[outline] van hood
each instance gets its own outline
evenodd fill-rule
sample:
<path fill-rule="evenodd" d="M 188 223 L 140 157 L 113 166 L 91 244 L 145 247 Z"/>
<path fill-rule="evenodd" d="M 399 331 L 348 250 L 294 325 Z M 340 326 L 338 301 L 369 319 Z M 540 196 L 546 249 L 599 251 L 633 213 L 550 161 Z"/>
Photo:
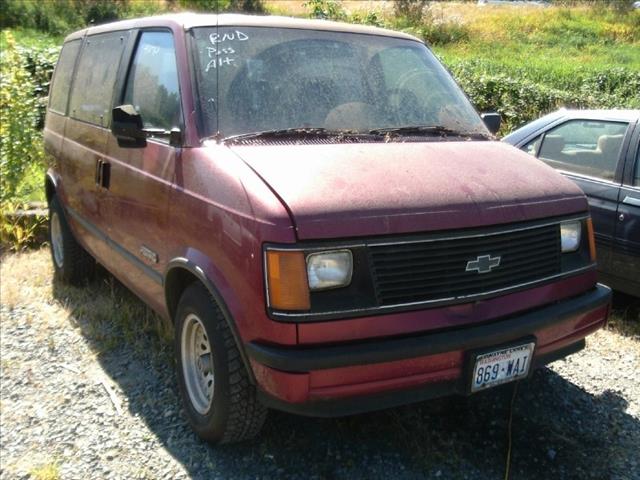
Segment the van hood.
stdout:
<path fill-rule="evenodd" d="M 478 142 L 446 142 L 249 146 L 230 146 L 232 150 L 262 178 L 289 211 L 299 239 L 323 239 L 419 232 L 474 227 L 523 221 L 587 211 L 588 206 L 585 197 L 579 188 L 542 162 L 506 144 L 492 141 Z"/>

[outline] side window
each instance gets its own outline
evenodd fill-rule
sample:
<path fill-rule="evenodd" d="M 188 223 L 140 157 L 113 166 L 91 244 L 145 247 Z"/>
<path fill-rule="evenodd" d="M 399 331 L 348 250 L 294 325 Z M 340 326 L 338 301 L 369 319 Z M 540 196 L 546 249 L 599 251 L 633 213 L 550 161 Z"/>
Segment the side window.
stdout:
<path fill-rule="evenodd" d="M 55 112 L 65 115 L 66 111 L 73 70 L 82 40 L 78 39 L 64 44 L 58 60 L 52 82 L 49 108 Z"/>
<path fill-rule="evenodd" d="M 174 43 L 172 34 L 168 32 L 142 32 L 128 77 L 124 100 L 124 104 L 132 104 L 140 114 L 145 128 L 161 128 L 168 130 L 179 125 L 180 121 L 180 103 Z"/>
<path fill-rule="evenodd" d="M 74 83 L 70 106 L 70 115 L 74 118 L 106 127 L 109 121 L 114 87 L 121 55 L 124 48 L 128 32 L 111 32 L 87 37 L 80 58 Z"/>
<path fill-rule="evenodd" d="M 536 156 L 537 156 L 539 150 L 542 137 L 541 135 L 540 135 L 535 138 L 520 148 L 522 150 L 531 155 Z"/>
<path fill-rule="evenodd" d="M 609 180 L 614 179 L 621 149 L 628 123 L 588 120 L 571 120 L 547 132 L 540 147 L 539 157 L 554 167 L 559 169 Z"/>

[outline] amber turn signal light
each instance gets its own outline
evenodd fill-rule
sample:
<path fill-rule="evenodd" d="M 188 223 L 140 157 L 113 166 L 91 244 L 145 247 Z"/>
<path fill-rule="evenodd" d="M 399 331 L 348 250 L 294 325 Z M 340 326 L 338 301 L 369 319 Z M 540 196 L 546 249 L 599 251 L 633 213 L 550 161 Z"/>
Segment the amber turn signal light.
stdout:
<path fill-rule="evenodd" d="M 593 228 L 592 219 L 588 218 L 586 222 L 588 236 L 590 257 L 591 261 L 596 262 L 596 250 L 594 232 Z"/>
<path fill-rule="evenodd" d="M 303 252 L 297 251 L 283 251 L 270 250 L 266 251 L 267 259 L 267 283 L 270 307 L 280 310 L 310 310 L 310 301 L 305 258 Z"/>

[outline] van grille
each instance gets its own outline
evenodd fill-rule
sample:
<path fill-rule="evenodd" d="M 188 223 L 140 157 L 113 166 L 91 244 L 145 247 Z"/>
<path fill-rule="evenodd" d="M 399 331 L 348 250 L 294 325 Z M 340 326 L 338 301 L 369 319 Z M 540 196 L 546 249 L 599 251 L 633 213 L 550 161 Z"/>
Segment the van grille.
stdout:
<path fill-rule="evenodd" d="M 561 272 L 560 230 L 559 224 L 540 227 L 506 232 L 485 232 L 480 236 L 468 236 L 438 240 L 419 239 L 405 243 L 370 246 L 375 286 L 378 304 L 382 306 L 452 299 L 483 294 L 538 280 Z M 494 260 L 500 256 L 500 264 L 486 273 L 466 270 L 468 262 L 488 255 Z"/>

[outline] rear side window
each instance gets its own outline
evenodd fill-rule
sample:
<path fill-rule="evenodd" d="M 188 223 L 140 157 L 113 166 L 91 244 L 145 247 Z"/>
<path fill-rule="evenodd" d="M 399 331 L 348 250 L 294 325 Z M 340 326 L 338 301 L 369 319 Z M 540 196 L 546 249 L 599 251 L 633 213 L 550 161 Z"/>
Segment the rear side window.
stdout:
<path fill-rule="evenodd" d="M 588 120 L 571 120 L 547 132 L 540 147 L 539 158 L 545 161 L 554 167 L 567 171 L 608 180 L 614 179 L 625 134 L 629 123 Z"/>
<path fill-rule="evenodd" d="M 50 103 L 49 108 L 55 112 L 65 115 L 66 111 L 74 65 L 81 45 L 81 40 L 77 39 L 69 42 L 64 45 L 57 63 L 53 79 L 50 96 Z"/>
<path fill-rule="evenodd" d="M 121 55 L 129 32 L 111 32 L 88 37 L 83 48 L 76 73 L 70 105 L 70 113 L 73 118 L 106 127 L 109 121 L 114 87 Z"/>
<path fill-rule="evenodd" d="M 170 32 L 142 32 L 128 77 L 125 94 L 124 103 L 133 105 L 140 114 L 145 128 L 161 128 L 168 130 L 179 125 L 180 121 L 180 103 L 175 52 L 173 37 Z"/>

